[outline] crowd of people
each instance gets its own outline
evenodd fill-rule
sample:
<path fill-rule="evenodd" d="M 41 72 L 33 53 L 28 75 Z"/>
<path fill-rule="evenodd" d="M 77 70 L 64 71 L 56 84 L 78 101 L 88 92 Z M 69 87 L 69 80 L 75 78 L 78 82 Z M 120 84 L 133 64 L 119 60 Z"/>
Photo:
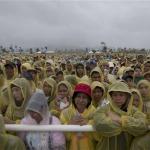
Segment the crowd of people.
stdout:
<path fill-rule="evenodd" d="M 103 52 L 92 54 L 82 53 L 61 55 L 57 54 L 50 55 L 42 54 L 24 54 L 20 55 L 12 54 L 4 54 L 0 56 L 0 149 L 5 150 L 90 150 L 150 150 L 150 133 L 149 129 L 150 121 L 150 55 L 136 54 L 114 53 L 112 52 L 108 54 Z M 92 125 L 96 131 L 90 132 L 60 132 L 56 131 L 44 132 L 27 132 L 23 131 L 19 132 L 11 132 L 5 130 L 5 124 L 47 125 Z"/>

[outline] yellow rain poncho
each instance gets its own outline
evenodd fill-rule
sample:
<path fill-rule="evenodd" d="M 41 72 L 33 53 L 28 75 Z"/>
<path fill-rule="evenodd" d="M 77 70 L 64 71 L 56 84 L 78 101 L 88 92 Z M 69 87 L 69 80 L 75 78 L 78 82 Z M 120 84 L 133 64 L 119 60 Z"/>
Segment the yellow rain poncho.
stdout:
<path fill-rule="evenodd" d="M 24 116 L 24 111 L 27 104 L 32 93 L 30 92 L 32 92 L 29 84 L 26 79 L 22 78 L 17 78 L 10 84 L 9 99 L 10 97 L 9 104 L 9 105 L 5 114 L 5 118 L 6 117 L 14 121 L 21 120 Z M 24 99 L 21 106 L 20 107 L 16 106 L 15 101 L 12 94 L 11 89 L 12 86 L 16 86 L 20 88 L 22 92 L 22 94 Z"/>
<path fill-rule="evenodd" d="M 95 150 L 94 139 L 92 137 L 92 133 L 85 132 L 83 133 L 79 133 L 73 132 L 75 133 L 66 133 L 67 143 L 68 150 Z M 60 119 L 63 124 L 68 124 L 69 122 L 72 118 L 73 117 L 77 114 L 77 111 L 73 105 L 70 105 L 67 109 L 63 110 L 61 114 Z M 83 113 L 81 115 L 82 117 L 87 119 L 89 122 L 88 124 L 90 124 L 90 122 L 91 117 L 95 110 L 94 106 L 90 105 L 87 109 L 85 109 Z M 78 134 L 82 134 L 82 137 L 78 137 Z"/>
<path fill-rule="evenodd" d="M 97 102 L 93 99 L 93 95 L 92 98 L 92 103 L 95 108 L 96 108 L 103 103 L 101 102 L 103 101 L 105 96 L 106 96 L 105 93 L 105 88 L 103 84 L 97 81 L 94 81 L 93 83 L 92 81 L 91 88 L 93 94 L 93 90 L 97 87 L 101 88 L 103 90 L 103 94 L 100 100 Z"/>
<path fill-rule="evenodd" d="M 62 84 L 66 86 L 68 90 L 68 97 L 69 103 L 71 103 L 72 89 L 72 88 L 69 82 L 65 81 L 62 81 L 58 83 L 56 89 L 56 98 L 52 101 L 50 103 L 50 112 L 54 115 L 59 118 L 60 114 L 62 110 L 59 108 L 58 107 L 57 100 L 56 99 L 58 95 L 57 96 L 59 86 L 62 85 Z"/>
<path fill-rule="evenodd" d="M 50 98 L 49 96 L 48 100 L 48 103 L 49 105 L 51 101 L 54 100 L 54 99 L 56 95 L 56 85 L 57 85 L 56 81 L 52 78 L 48 77 L 50 78 L 46 78 L 43 83 L 43 85 L 45 81 L 51 88 Z"/>
<path fill-rule="evenodd" d="M 17 137 L 6 133 L 5 130 L 4 125 L 3 118 L 0 114 L 0 149 L 3 150 L 25 150 L 25 146 L 23 142 Z"/>
<path fill-rule="evenodd" d="M 138 95 L 139 99 L 139 101 L 138 110 L 142 112 L 143 110 L 143 102 L 140 92 L 136 89 L 131 89 L 132 94 L 135 93 Z"/>
<path fill-rule="evenodd" d="M 150 125 L 150 82 L 149 82 L 146 80 L 143 80 L 139 81 L 139 82 L 137 86 L 138 89 L 140 89 L 140 87 L 142 84 L 147 86 L 149 90 L 148 94 L 146 96 L 142 96 L 143 102 L 143 111 L 147 116 L 147 118 Z"/>
<path fill-rule="evenodd" d="M 77 79 L 75 75 L 65 75 L 64 79 L 70 83 L 72 87 L 73 90 L 74 88 L 77 84 L 78 83 Z"/>
<path fill-rule="evenodd" d="M 118 81 L 110 86 L 107 96 L 109 101 L 109 104 L 104 107 L 99 108 L 93 116 L 94 116 L 93 123 L 94 128 L 97 130 L 98 142 L 96 149 L 97 150 L 129 150 L 130 146 L 133 136 L 137 136 L 142 134 L 146 132 L 147 128 L 146 123 L 146 119 L 145 114 L 144 114 L 136 109 L 137 108 L 132 107 L 132 103 L 133 99 L 131 95 L 131 92 L 126 84 Z M 110 94 L 110 93 L 114 91 L 124 92 L 128 94 L 128 99 L 125 104 L 128 104 L 127 109 L 127 111 L 124 111 L 119 108 L 112 100 Z M 114 114 L 116 114 L 119 118 L 120 116 L 120 123 L 117 122 L 112 120 L 112 118 L 108 116 L 109 113 Z"/>

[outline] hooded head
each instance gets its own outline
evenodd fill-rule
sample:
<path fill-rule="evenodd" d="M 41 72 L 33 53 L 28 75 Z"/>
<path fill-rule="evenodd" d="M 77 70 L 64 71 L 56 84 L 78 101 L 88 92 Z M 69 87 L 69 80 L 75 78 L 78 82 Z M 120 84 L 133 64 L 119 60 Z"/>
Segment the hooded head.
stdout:
<path fill-rule="evenodd" d="M 105 88 L 103 84 L 97 81 L 93 81 L 95 82 L 92 82 L 91 86 L 92 94 L 93 96 L 93 92 L 96 88 L 100 88 L 102 92 L 102 99 L 106 96 L 105 93 Z"/>
<path fill-rule="evenodd" d="M 86 95 L 87 97 L 87 103 L 86 107 L 88 108 L 91 103 L 92 98 L 91 97 L 91 89 L 90 85 L 84 83 L 80 83 L 76 85 L 72 98 L 72 102 L 75 107 L 77 107 L 75 101 L 76 96 L 77 98 L 78 93 L 82 93 Z"/>
<path fill-rule="evenodd" d="M 54 99 L 56 92 L 56 85 L 57 85 L 56 81 L 52 78 L 46 78 L 43 83 L 43 89 L 46 96 L 50 96 L 52 100 L 53 99 Z"/>
<path fill-rule="evenodd" d="M 63 98 L 67 96 L 67 97 L 71 97 L 72 95 L 72 88 L 70 83 L 66 81 L 62 81 L 58 83 L 56 89 L 56 95 L 57 93 L 60 97 L 61 95 L 61 98 Z"/>
<path fill-rule="evenodd" d="M 138 82 L 137 87 L 140 92 L 142 96 L 143 102 L 148 101 L 150 101 L 150 82 L 146 80 L 142 80 Z"/>
<path fill-rule="evenodd" d="M 39 124 L 39 123 L 42 124 L 47 124 L 49 121 L 50 114 L 48 110 L 48 106 L 46 98 L 44 94 L 45 93 L 39 92 L 35 92 L 30 99 L 30 100 L 26 108 L 26 113 L 30 115 L 32 118 L 33 119 Z"/>
<path fill-rule="evenodd" d="M 91 71 L 90 75 L 92 82 L 95 81 L 103 82 L 104 76 L 103 78 L 103 74 L 100 68 L 98 67 L 96 67 Z"/>
<path fill-rule="evenodd" d="M 143 106 L 143 102 L 142 97 L 140 93 L 137 89 L 131 89 L 131 90 L 133 97 L 133 105 L 138 108 L 139 111 L 142 111 Z"/>
<path fill-rule="evenodd" d="M 146 72 L 144 74 L 144 79 L 149 81 L 150 83 L 150 71 Z"/>
<path fill-rule="evenodd" d="M 125 82 L 118 81 L 117 82 L 111 85 L 110 85 L 107 95 L 108 99 L 110 103 L 111 108 L 115 111 L 121 114 L 123 113 L 127 113 L 126 112 L 130 114 L 131 112 L 131 111 L 133 100 L 131 92 L 127 85 L 128 84 L 123 83 Z"/>
<path fill-rule="evenodd" d="M 11 82 L 10 86 L 11 90 L 10 95 L 11 101 L 14 107 L 20 108 L 24 108 L 26 105 L 26 104 L 28 101 L 32 93 L 31 91 L 32 91 L 30 87 L 30 85 L 28 81 L 26 79 L 22 78 L 17 78 L 12 82 Z M 19 107 L 16 105 L 15 98 L 17 98 L 17 94 L 15 90 L 13 93 L 12 89 L 15 87 L 16 87 L 20 89 L 23 100 L 21 105 Z"/>

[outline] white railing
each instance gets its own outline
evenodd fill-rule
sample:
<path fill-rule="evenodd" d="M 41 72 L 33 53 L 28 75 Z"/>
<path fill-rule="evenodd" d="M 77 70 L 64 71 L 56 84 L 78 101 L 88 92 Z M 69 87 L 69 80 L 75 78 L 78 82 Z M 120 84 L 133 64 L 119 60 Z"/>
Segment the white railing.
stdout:
<path fill-rule="evenodd" d="M 90 132 L 94 131 L 93 127 L 90 125 L 86 125 L 82 126 L 78 125 L 28 125 L 12 124 L 6 124 L 5 126 L 6 130 L 11 131 L 18 131 L 16 132 L 23 131 L 40 131 L 40 132 L 44 131 L 42 132 L 47 131 L 58 131 L 73 132 L 77 131 L 84 132 Z"/>
<path fill-rule="evenodd" d="M 6 124 L 5 127 L 7 131 L 14 131 L 18 132 L 21 131 L 37 131 L 41 132 L 48 131 L 56 131 L 71 132 L 90 132 L 95 131 L 93 127 L 90 125 L 86 125 L 82 126 L 78 125 L 29 125 L 13 124 Z M 149 125 L 149 129 L 150 131 L 150 127 Z"/>

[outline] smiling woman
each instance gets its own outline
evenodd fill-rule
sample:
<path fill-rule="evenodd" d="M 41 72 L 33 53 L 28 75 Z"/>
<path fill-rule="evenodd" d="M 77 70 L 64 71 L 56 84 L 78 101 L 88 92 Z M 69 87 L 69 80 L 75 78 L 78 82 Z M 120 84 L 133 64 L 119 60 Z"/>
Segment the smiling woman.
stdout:
<path fill-rule="evenodd" d="M 84 83 L 80 83 L 76 85 L 73 95 L 72 100 L 72 105 L 69 106 L 69 107 L 62 111 L 60 118 L 63 124 L 76 125 L 86 125 L 90 124 L 90 119 L 95 110 L 94 106 L 92 106 L 91 101 L 92 100 L 91 95 L 91 87 L 88 85 Z M 73 133 L 66 133 L 67 143 L 68 147 L 66 148 L 69 150 L 95 150 L 94 140 L 92 136 L 91 137 L 92 133 L 84 133 L 77 132 Z"/>

